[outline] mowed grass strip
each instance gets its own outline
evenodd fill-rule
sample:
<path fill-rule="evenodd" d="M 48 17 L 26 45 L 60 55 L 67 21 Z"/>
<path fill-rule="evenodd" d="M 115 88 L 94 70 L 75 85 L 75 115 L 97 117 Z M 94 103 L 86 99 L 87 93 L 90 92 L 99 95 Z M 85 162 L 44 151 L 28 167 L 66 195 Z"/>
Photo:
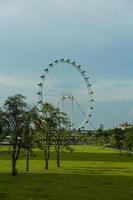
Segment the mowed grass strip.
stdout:
<path fill-rule="evenodd" d="M 34 173 L 29 175 L 23 174 L 16 177 L 12 177 L 8 174 L 0 174 L 0 182 L 3 184 L 0 184 L 0 199 L 5 200 L 41 200 L 46 199 L 61 200 L 69 200 L 67 199 L 74 200 L 113 200 L 132 200 L 133 194 L 133 177 L 125 176 L 117 176 L 95 175 L 71 174 L 38 174 Z"/>
<path fill-rule="evenodd" d="M 76 161 L 81 161 L 79 160 L 86 161 L 96 161 L 113 162 L 133 162 L 133 155 L 125 152 L 123 152 L 120 156 L 118 151 L 113 149 L 100 149 L 96 147 L 84 146 L 73 146 L 74 151 L 72 153 L 65 151 L 61 152 L 61 160 Z M 31 154 L 30 159 L 31 160 L 43 160 L 44 156 L 42 151 L 36 148 L 36 150 L 35 148 Z M 3 148 L 0 148 L 0 160 L 10 160 L 11 158 L 11 156 L 6 147 L 5 147 L 4 151 Z M 56 158 L 56 156 L 53 148 L 51 152 L 50 160 L 55 160 Z M 20 160 L 24 160 L 25 158 L 24 156 L 20 158 Z"/>
<path fill-rule="evenodd" d="M 52 151 L 52 157 L 49 164 L 49 170 L 45 171 L 44 166 L 43 156 L 42 152 L 37 149 L 34 150 L 34 155 L 30 162 L 30 170 L 29 174 L 25 174 L 25 160 L 24 158 L 18 161 L 17 167 L 19 174 L 15 177 L 10 176 L 11 166 L 10 155 L 4 149 L 5 153 L 3 156 L 3 150 L 0 151 L 0 158 L 1 156 L 0 165 L 0 200 L 41 200 L 45 199 L 62 200 L 89 200 L 133 200 L 133 156 L 126 153 L 123 153 L 121 156 L 116 150 L 108 149 L 100 149 L 100 151 L 97 147 L 79 146 L 75 146 L 75 151 L 71 154 L 68 152 L 62 152 L 61 167 L 59 168 L 56 167 L 55 153 Z"/>

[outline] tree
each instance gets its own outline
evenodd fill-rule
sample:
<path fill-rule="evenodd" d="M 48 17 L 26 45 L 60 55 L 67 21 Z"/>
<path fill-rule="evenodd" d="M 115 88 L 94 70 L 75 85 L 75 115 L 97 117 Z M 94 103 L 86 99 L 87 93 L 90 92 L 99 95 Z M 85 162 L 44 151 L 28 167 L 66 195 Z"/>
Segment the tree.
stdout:
<path fill-rule="evenodd" d="M 54 143 L 55 148 L 56 158 L 57 167 L 60 167 L 61 154 L 61 150 L 62 151 L 65 149 L 71 153 L 75 150 L 70 146 L 69 146 L 68 142 L 70 137 L 71 137 L 71 131 L 63 128 L 61 129 L 59 129 L 56 133 L 55 137 L 53 138 L 55 138 Z"/>
<path fill-rule="evenodd" d="M 0 108 L 0 141 L 1 141 L 6 138 L 6 137 L 9 133 L 9 131 L 8 126 L 6 122 L 5 115 L 2 108 Z"/>
<path fill-rule="evenodd" d="M 34 107 L 27 107 L 27 111 L 25 112 L 24 119 L 23 129 L 24 141 L 24 147 L 26 154 L 26 172 L 30 171 L 29 170 L 29 158 L 31 150 L 34 144 L 34 137 L 36 129 L 36 123 L 39 117 L 38 115 L 38 111 L 36 107 L 37 106 L 32 106 Z"/>
<path fill-rule="evenodd" d="M 68 145 L 67 141 L 68 141 L 71 135 L 71 132 L 67 129 L 69 124 L 68 119 L 66 116 L 66 114 L 61 112 L 60 111 L 59 109 L 55 109 L 55 114 L 54 119 L 56 126 L 55 125 L 54 139 L 54 143 L 56 155 L 57 167 L 60 167 L 60 160 L 61 150 L 64 148 L 68 149 L 66 150 L 71 150 Z"/>
<path fill-rule="evenodd" d="M 1 107 L 0 110 L 0 141 L 2 141 L 3 137 L 3 125 L 4 127 L 3 118 L 3 113 Z"/>
<path fill-rule="evenodd" d="M 131 151 L 133 147 L 133 128 L 128 129 L 126 130 L 125 139 L 125 148 L 129 151 Z"/>
<path fill-rule="evenodd" d="M 112 136 L 112 140 L 114 143 L 114 147 L 118 149 L 120 152 L 121 154 L 121 151 L 124 147 L 125 134 L 125 130 L 119 129 L 120 128 L 116 128 L 111 132 L 113 133 Z"/>
<path fill-rule="evenodd" d="M 103 129 L 98 129 L 96 135 L 96 142 L 99 147 L 99 148 L 103 148 L 104 146 L 105 141 L 104 140 L 104 133 Z"/>
<path fill-rule="evenodd" d="M 70 132 L 66 130 L 66 126 L 68 125 L 68 120 L 65 113 L 60 112 L 60 110 L 52 105 L 48 103 L 44 103 L 46 104 L 43 104 L 43 114 L 40 119 L 41 119 L 38 134 L 38 146 L 42 149 L 44 153 L 45 165 L 45 169 L 48 169 L 49 165 L 49 161 L 50 157 L 51 146 L 54 145 L 56 154 L 57 165 L 59 168 L 60 164 L 60 156 L 61 150 L 65 145 L 68 148 L 67 142 L 69 133 Z"/>
<path fill-rule="evenodd" d="M 21 153 L 21 150 L 24 149 L 25 145 L 24 140 L 24 135 L 25 117 L 27 107 L 27 103 L 25 102 L 25 98 L 24 96 L 20 94 L 16 94 L 16 95 L 9 97 L 8 98 L 5 102 L 4 107 L 5 111 L 4 112 L 5 118 L 9 128 L 11 137 L 10 142 L 10 147 L 9 149 L 11 154 L 12 162 L 12 174 L 14 177 L 17 173 L 17 171 L 16 167 L 17 161 Z"/>
<path fill-rule="evenodd" d="M 55 131 L 56 125 L 54 115 L 55 117 L 55 110 L 54 106 L 48 103 L 44 103 L 46 104 L 43 104 L 42 113 L 43 113 L 38 121 L 38 135 L 36 141 L 38 146 L 43 150 L 45 163 L 45 169 L 47 170 L 49 168 L 49 164 L 50 154 L 51 146 L 53 143 L 53 138 Z"/>

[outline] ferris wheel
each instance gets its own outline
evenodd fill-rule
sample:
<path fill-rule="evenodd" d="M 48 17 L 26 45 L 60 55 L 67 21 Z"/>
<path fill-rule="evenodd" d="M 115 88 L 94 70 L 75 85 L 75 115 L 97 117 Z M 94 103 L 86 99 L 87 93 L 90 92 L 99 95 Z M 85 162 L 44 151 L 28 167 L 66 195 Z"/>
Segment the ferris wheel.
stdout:
<path fill-rule="evenodd" d="M 61 60 L 56 60 L 45 67 L 43 73 L 40 77 L 41 81 L 38 85 L 39 86 L 39 90 L 37 94 L 39 98 L 38 104 L 40 105 L 40 108 L 42 108 L 43 103 L 47 102 L 53 104 L 54 106 L 59 108 L 62 112 L 66 113 L 70 122 L 71 129 L 84 128 L 88 123 L 92 124 L 90 122 L 91 112 L 93 108 L 92 104 L 94 100 L 93 97 L 92 85 L 90 82 L 89 78 L 86 73 L 79 64 L 76 64 L 76 62 L 69 59 L 59 59 Z"/>

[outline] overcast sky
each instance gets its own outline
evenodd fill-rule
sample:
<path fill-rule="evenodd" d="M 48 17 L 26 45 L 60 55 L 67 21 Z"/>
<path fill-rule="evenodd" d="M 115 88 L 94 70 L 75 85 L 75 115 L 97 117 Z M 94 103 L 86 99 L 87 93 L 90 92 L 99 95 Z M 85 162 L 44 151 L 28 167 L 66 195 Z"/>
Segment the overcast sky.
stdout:
<path fill-rule="evenodd" d="M 118 123 L 126 121 L 133 122 L 133 62 L 133 1 L 131 0 L 0 0 L 0 101 L 2 106 L 3 101 L 10 95 L 21 93 L 27 96 L 27 102 L 37 103 L 37 99 L 36 95 L 37 89 L 36 85 L 45 66 L 55 59 L 68 58 L 75 60 L 80 63 L 89 75 L 93 86 L 95 103 L 94 104 L 94 111 L 91 120 L 97 128 L 102 122 L 106 128 L 117 126 Z"/>

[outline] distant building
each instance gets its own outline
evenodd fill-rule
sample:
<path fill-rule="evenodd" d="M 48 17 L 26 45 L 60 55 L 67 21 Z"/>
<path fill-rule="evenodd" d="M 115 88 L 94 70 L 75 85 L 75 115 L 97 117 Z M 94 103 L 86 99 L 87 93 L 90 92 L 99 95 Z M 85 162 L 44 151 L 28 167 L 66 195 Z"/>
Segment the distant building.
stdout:
<path fill-rule="evenodd" d="M 100 124 L 99 128 L 102 130 L 104 130 L 104 124 Z"/>
<path fill-rule="evenodd" d="M 129 124 L 128 122 L 123 122 L 125 123 L 121 123 L 118 125 L 118 129 L 119 128 L 123 130 L 131 128 L 133 128 L 133 124 Z"/>

